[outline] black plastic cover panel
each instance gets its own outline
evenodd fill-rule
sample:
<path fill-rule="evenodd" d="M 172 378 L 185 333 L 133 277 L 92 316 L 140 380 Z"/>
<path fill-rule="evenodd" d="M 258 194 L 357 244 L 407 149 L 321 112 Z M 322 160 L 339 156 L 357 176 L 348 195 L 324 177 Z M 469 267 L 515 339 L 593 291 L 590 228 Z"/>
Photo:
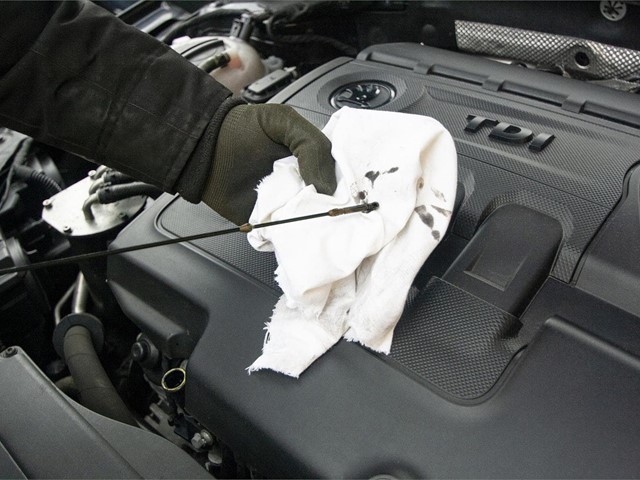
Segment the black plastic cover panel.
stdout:
<path fill-rule="evenodd" d="M 511 204 L 497 209 L 485 220 L 469 243 L 443 275 L 445 280 L 511 314 L 517 316 L 521 314 L 548 275 L 562 239 L 562 228 L 557 221 L 532 209 Z"/>
<path fill-rule="evenodd" d="M 621 202 L 602 229 L 600 234 L 590 247 L 578 276 L 577 286 L 611 303 L 640 317 L 640 296 L 638 292 L 640 285 L 640 262 L 636 261 L 640 256 L 640 167 L 635 167 L 631 173 Z"/>
<path fill-rule="evenodd" d="M 183 303 L 197 304 L 209 312 L 207 324 L 190 357 L 185 397 L 187 410 L 252 465 L 271 477 L 365 477 L 384 473 L 407 477 L 632 477 L 638 474 L 637 446 L 640 441 L 640 430 L 636 413 L 640 384 L 640 360 L 598 337 L 561 319 L 552 319 L 540 326 L 532 343 L 509 364 L 497 384 L 479 399 L 465 400 L 446 394 L 430 370 L 419 376 L 392 358 L 376 355 L 356 345 L 342 342 L 318 360 L 298 380 L 268 371 L 247 375 L 246 369 L 260 352 L 263 340 L 262 327 L 277 300 L 278 293 L 199 248 L 170 245 L 161 254 L 148 250 L 110 258 L 110 281 L 126 309 L 130 295 L 144 297 L 149 292 L 133 284 L 152 279 L 159 296 L 170 287 L 179 290 Z M 518 321 L 485 305 L 484 316 L 493 322 L 497 349 L 486 349 L 500 371 L 519 345 L 508 340 Z M 164 196 L 117 239 L 118 246 L 163 237 L 156 224 L 164 209 L 176 203 Z M 138 311 L 133 318 L 144 330 L 155 321 L 153 312 Z M 468 326 L 466 332 L 482 335 L 481 327 Z M 568 312 L 578 324 L 585 312 Z M 163 313 L 163 302 L 154 303 L 155 312 Z M 449 348 L 456 350 L 460 342 L 450 341 Z M 562 298 L 570 298 L 568 292 L 558 292 Z M 185 318 L 172 319 L 179 325 Z M 476 375 L 467 377 L 478 384 Z M 547 302 L 539 295 L 534 301 Z M 473 303 L 476 313 L 483 310 Z"/>
<path fill-rule="evenodd" d="M 416 45 L 388 45 L 367 50 L 356 60 L 338 59 L 295 82 L 278 96 L 321 127 L 334 110 L 329 99 L 343 85 L 366 81 L 383 82 L 395 88 L 395 97 L 379 108 L 433 116 L 450 130 L 458 146 L 461 201 L 447 236 L 436 251 L 442 260 L 427 262 L 396 331 L 391 356 L 377 355 L 355 344 L 340 342 L 296 380 L 268 371 L 248 375 L 245 370 L 260 353 L 264 338 L 263 328 L 280 294 L 273 280 L 274 255 L 252 251 L 241 234 L 113 256 L 109 260 L 109 282 L 125 313 L 171 358 L 189 358 L 185 399 L 187 411 L 262 474 L 275 477 L 366 477 L 384 473 L 404 477 L 636 477 L 639 473 L 640 419 L 636 413 L 640 389 L 640 319 L 607 296 L 576 288 L 570 283 L 591 240 L 595 237 L 599 258 L 613 242 L 597 233 L 620 199 L 627 171 L 640 157 L 634 109 L 640 111 L 637 97 L 539 73 Z M 206 208 L 165 195 L 120 234 L 114 248 L 222 228 L 229 225 Z M 530 142 L 507 142 L 490 136 L 492 125 L 465 132 L 470 115 L 494 119 L 504 135 L 550 134 L 556 137 L 538 152 L 529 148 Z M 455 270 L 474 271 L 469 265 L 483 251 L 487 256 L 477 268 L 483 279 L 509 278 L 499 290 L 486 283 L 477 289 Z M 610 275 L 627 261 L 640 261 L 614 252 Z M 512 246 L 497 236 L 506 231 L 519 236 Z M 509 253 L 509 261 L 499 263 L 502 251 Z M 606 109 L 606 120 L 593 114 Z"/>
<path fill-rule="evenodd" d="M 280 291 L 273 274 L 278 264 L 273 254 L 256 252 L 245 239 L 245 234 L 239 233 L 224 237 L 214 237 L 191 242 L 197 248 L 226 262 L 230 265 L 275 290 Z M 171 236 L 182 236 L 231 228 L 234 224 L 211 211 L 211 209 L 203 204 L 193 205 L 183 201 L 176 201 L 158 217 L 158 228 Z"/>
<path fill-rule="evenodd" d="M 396 87 L 396 98 L 378 109 L 432 116 L 442 123 L 453 135 L 459 155 L 460 179 L 465 189 L 465 198 L 453 228 L 455 234 L 470 239 L 483 219 L 501 205 L 518 204 L 537 210 L 558 220 L 563 228 L 564 242 L 553 270 L 553 277 L 569 282 L 583 250 L 621 196 L 625 173 L 640 159 L 638 147 L 640 132 L 626 125 L 634 111 L 640 126 L 640 97 L 606 91 L 580 82 L 460 54 L 412 44 L 391 44 L 368 48 L 355 60 L 332 69 L 302 88 L 295 84 L 284 91 L 275 100 L 290 104 L 321 126 L 336 109 L 330 103 L 331 94 L 344 85 L 382 81 Z M 475 132 L 465 131 L 469 116 L 480 116 L 530 131 L 534 135 L 546 133 L 556 137 L 542 151 L 536 152 L 529 148 L 531 141 L 504 142 L 490 136 L 493 127 L 487 124 Z M 602 97 L 621 110 L 610 109 L 609 116 L 619 115 L 621 122 L 615 123 L 582 113 L 588 103 L 601 103 Z M 576 102 L 576 113 L 562 107 L 568 99 Z M 542 93 L 554 88 L 561 90 L 552 98 Z"/>

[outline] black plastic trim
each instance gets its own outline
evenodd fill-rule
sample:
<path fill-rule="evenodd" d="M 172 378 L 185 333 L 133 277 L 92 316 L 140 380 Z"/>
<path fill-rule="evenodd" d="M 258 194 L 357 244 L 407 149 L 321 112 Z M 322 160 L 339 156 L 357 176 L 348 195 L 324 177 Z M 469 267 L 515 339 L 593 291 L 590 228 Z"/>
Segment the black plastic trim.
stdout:
<path fill-rule="evenodd" d="M 609 120 L 640 129 L 640 98 L 636 95 L 604 88 L 577 80 L 569 79 L 548 73 L 505 64 L 480 57 L 413 44 L 403 43 L 369 46 L 358 55 L 358 60 L 384 64 L 416 71 L 426 71 L 426 74 L 450 78 L 476 85 L 481 85 L 488 90 L 504 92 L 522 96 L 555 105 L 561 105 L 563 109 L 576 113 L 581 113 Z"/>

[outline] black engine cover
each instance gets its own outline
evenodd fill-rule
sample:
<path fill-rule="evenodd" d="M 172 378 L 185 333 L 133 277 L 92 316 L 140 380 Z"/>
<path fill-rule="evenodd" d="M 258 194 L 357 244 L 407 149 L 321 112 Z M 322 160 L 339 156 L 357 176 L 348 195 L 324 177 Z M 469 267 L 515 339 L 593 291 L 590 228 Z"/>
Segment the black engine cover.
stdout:
<path fill-rule="evenodd" d="M 168 358 L 189 358 L 185 398 L 187 411 L 229 445 L 242 459 L 268 476 L 359 477 L 380 474 L 426 477 L 612 477 L 637 475 L 640 428 L 636 402 L 640 395 L 640 253 L 632 240 L 640 238 L 638 171 L 631 170 L 639 155 L 640 102 L 636 96 L 487 60 L 416 45 L 394 44 L 368 48 L 355 59 L 338 59 L 296 81 L 273 101 L 287 102 L 320 127 L 340 105 L 388 110 L 433 116 L 452 132 L 459 155 L 459 199 L 448 234 L 420 272 L 396 332 L 391 355 L 386 358 L 342 341 L 296 380 L 267 371 L 248 376 L 245 369 L 260 354 L 265 324 L 280 293 L 273 279 L 274 256 L 253 251 L 240 234 L 115 256 L 109 260 L 109 282 L 123 309 Z M 113 242 L 118 247 L 228 227 L 228 223 L 207 208 L 164 195 Z M 604 237 L 597 232 L 613 210 L 614 214 Z M 606 247 L 615 241 L 616 254 Z"/>

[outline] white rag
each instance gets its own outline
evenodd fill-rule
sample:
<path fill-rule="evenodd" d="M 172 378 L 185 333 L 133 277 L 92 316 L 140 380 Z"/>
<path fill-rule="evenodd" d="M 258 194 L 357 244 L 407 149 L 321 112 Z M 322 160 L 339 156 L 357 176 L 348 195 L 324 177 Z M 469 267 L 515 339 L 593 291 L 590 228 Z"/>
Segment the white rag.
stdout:
<path fill-rule="evenodd" d="M 254 230 L 247 236 L 251 245 L 259 251 L 274 251 L 277 259 L 276 279 L 283 292 L 266 327 L 266 335 L 262 354 L 248 369 L 249 373 L 263 369 L 271 369 L 297 378 L 309 365 L 343 337 L 379 352 L 389 353 L 395 326 L 401 315 L 408 292 L 418 271 L 445 233 L 453 210 L 457 181 L 457 160 L 454 143 L 448 131 L 436 120 L 422 116 L 390 112 L 351 109 L 345 107 L 334 114 L 323 131 L 332 142 L 332 153 L 336 161 L 337 189 L 333 196 L 318 194 L 313 185 L 306 185 L 300 176 L 296 157 L 288 157 L 274 163 L 274 171 L 257 186 L 258 198 L 250 219 L 254 224 L 321 212 L 364 202 L 379 202 L 379 209 L 373 212 L 323 218 Z"/>

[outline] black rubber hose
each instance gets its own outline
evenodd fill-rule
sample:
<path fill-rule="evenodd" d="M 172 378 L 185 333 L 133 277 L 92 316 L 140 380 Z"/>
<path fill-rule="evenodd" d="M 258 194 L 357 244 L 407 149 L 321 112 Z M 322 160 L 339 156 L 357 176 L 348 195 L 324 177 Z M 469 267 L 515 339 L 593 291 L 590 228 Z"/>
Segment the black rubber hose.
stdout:
<path fill-rule="evenodd" d="M 155 198 L 163 191 L 155 186 L 141 182 L 133 182 L 125 184 L 109 186 L 100 189 L 97 193 L 99 201 L 104 204 L 111 203 L 134 196 L 141 195 L 147 195 Z"/>
<path fill-rule="evenodd" d="M 102 176 L 105 184 L 112 184 L 112 185 L 128 183 L 133 182 L 137 179 L 129 175 L 122 173 L 118 171 L 109 171 Z"/>
<path fill-rule="evenodd" d="M 29 185 L 37 185 L 43 188 L 48 195 L 48 196 L 52 196 L 61 191 L 61 187 L 51 178 L 44 173 L 23 165 L 14 165 L 14 174 L 16 179 L 23 181 Z"/>
<path fill-rule="evenodd" d="M 63 346 L 65 361 L 80 395 L 81 403 L 86 407 L 102 415 L 129 425 L 137 426 L 136 422 L 108 377 L 96 353 L 89 330 L 83 326 L 77 325 L 70 328 L 65 335 Z"/>

